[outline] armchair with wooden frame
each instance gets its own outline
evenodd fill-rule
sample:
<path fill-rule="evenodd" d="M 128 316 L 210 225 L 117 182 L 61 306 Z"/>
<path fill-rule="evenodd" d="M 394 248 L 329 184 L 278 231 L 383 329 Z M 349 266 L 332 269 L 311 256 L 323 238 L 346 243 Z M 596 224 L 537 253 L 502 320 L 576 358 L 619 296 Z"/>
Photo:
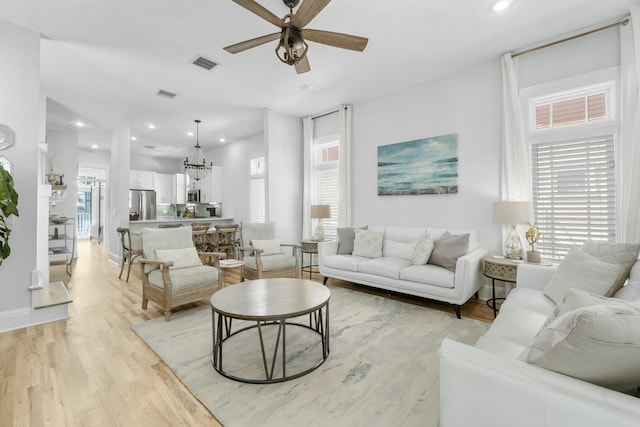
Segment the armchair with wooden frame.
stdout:
<path fill-rule="evenodd" d="M 239 258 L 245 262 L 244 272 L 247 279 L 251 280 L 255 279 L 281 277 L 290 277 L 297 278 L 299 274 L 299 253 L 300 245 L 290 244 L 281 244 L 276 235 L 274 221 L 265 223 L 241 223 L 240 229 L 241 243 L 238 249 Z M 285 253 L 285 248 L 291 248 L 291 254 Z"/>
<path fill-rule="evenodd" d="M 222 285 L 222 277 L 218 260 L 226 258 L 226 254 L 214 252 L 197 252 L 193 241 L 191 227 L 161 229 L 147 228 L 142 229 L 142 236 L 143 258 L 139 259 L 141 267 L 142 287 L 142 308 L 146 310 L 149 300 L 161 306 L 164 312 L 165 321 L 169 321 L 172 309 L 178 306 L 197 301 L 204 298 L 209 298 Z M 201 263 L 204 258 L 207 264 Z"/>

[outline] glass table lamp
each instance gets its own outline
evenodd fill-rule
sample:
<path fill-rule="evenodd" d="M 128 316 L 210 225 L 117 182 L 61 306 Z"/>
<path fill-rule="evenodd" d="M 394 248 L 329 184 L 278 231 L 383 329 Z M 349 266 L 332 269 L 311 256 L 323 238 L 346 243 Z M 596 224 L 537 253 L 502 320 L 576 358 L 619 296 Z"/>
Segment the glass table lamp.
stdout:
<path fill-rule="evenodd" d="M 507 225 L 511 227 L 504 244 L 504 253 L 506 258 L 513 259 L 524 259 L 525 247 L 521 238 L 518 232 L 518 225 L 532 222 L 533 217 L 532 210 L 532 206 L 531 202 L 523 201 L 501 201 L 494 203 L 493 218 L 493 222 L 500 224 Z"/>
<path fill-rule="evenodd" d="M 322 224 L 322 219 L 327 218 L 331 218 L 330 205 L 311 205 L 310 214 L 311 218 L 317 220 L 316 226 L 313 237 L 312 236 L 313 240 L 324 240 L 324 232 Z"/>

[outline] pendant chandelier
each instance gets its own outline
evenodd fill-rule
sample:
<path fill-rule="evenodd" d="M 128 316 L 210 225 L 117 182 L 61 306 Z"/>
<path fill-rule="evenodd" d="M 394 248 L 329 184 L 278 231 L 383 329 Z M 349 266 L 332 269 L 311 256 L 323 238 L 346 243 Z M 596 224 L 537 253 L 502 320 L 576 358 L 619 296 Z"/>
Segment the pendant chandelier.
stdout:
<path fill-rule="evenodd" d="M 199 144 L 199 125 L 202 121 L 195 119 L 196 127 L 196 137 L 195 154 L 192 162 L 190 162 L 188 157 L 185 158 L 184 163 L 184 167 L 185 171 L 192 180 L 198 181 L 205 178 L 212 168 L 213 164 L 211 161 L 208 166 L 202 153 L 201 147 Z"/>

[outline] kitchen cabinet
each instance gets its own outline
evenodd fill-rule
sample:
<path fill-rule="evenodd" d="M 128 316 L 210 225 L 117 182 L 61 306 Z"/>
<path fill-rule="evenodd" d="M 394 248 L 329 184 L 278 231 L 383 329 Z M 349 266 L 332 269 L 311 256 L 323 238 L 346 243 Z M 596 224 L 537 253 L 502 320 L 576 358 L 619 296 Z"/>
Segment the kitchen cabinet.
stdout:
<path fill-rule="evenodd" d="M 156 204 L 165 204 L 176 203 L 175 198 L 173 195 L 172 187 L 173 187 L 172 183 L 174 174 L 156 173 L 154 182 L 156 194 Z"/>
<path fill-rule="evenodd" d="M 171 188 L 172 198 L 172 203 L 184 204 L 186 201 L 187 176 L 183 173 L 172 174 Z"/>
<path fill-rule="evenodd" d="M 211 171 L 204 179 L 200 181 L 199 188 L 201 191 L 201 202 L 205 203 L 218 202 L 222 202 L 222 166 L 213 166 Z"/>
<path fill-rule="evenodd" d="M 156 173 L 151 171 L 130 170 L 129 175 L 129 189 L 134 189 L 155 190 L 155 177 Z"/>

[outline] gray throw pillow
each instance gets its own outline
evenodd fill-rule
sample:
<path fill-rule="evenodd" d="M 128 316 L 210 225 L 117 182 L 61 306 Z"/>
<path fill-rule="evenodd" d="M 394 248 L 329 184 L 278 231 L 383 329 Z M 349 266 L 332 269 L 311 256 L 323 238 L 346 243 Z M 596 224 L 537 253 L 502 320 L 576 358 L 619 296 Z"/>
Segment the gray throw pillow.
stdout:
<path fill-rule="evenodd" d="M 469 233 L 461 235 L 452 235 L 448 232 L 444 232 L 436 242 L 430 257 L 429 256 L 428 264 L 437 265 L 455 272 L 457 259 L 467 253 L 470 235 Z"/>
<path fill-rule="evenodd" d="M 337 254 L 352 254 L 353 250 L 355 237 L 355 233 L 354 228 L 350 227 L 345 227 L 343 228 L 337 228 L 338 244 L 338 249 Z M 364 226 L 359 228 L 366 231 L 369 226 Z"/>

